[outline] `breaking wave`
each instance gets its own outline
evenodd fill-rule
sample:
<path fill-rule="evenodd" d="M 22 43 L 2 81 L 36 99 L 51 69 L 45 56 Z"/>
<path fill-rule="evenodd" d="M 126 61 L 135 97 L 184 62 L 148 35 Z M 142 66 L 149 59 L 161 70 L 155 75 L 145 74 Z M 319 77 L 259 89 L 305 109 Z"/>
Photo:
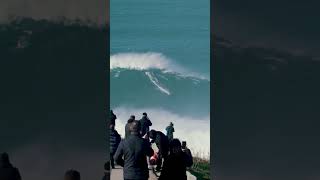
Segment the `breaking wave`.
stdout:
<path fill-rule="evenodd" d="M 158 69 L 165 73 L 170 73 L 178 75 L 182 77 L 191 77 L 204 80 L 209 80 L 209 78 L 205 77 L 205 76 L 198 73 L 193 72 L 175 63 L 170 59 L 164 55 L 160 53 L 152 52 L 149 52 L 145 53 L 122 53 L 111 55 L 110 60 L 110 67 L 111 71 L 118 70 L 116 69 L 138 70 L 142 71 Z"/>
<path fill-rule="evenodd" d="M 174 137 L 179 139 L 181 141 L 187 141 L 187 146 L 191 149 L 193 154 L 197 156 L 201 156 L 205 158 L 209 158 L 210 150 L 210 120 L 209 115 L 204 116 L 196 118 L 188 117 L 190 116 L 180 115 L 164 109 L 155 109 L 151 108 L 147 109 L 133 108 L 122 106 L 114 108 L 114 112 L 117 114 L 116 127 L 117 130 L 123 137 L 125 132 L 124 128 L 127 121 L 128 117 L 132 114 L 136 115 L 136 118 L 139 119 L 143 112 L 147 112 L 153 124 L 150 128 L 166 133 L 165 130 L 166 126 L 168 126 L 170 122 L 173 122 L 175 128 Z"/>

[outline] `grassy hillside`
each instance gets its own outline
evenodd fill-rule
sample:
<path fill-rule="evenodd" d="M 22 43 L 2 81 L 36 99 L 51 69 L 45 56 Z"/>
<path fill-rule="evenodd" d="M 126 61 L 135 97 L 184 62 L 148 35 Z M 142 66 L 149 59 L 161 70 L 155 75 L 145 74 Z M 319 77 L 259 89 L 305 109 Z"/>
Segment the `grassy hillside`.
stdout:
<path fill-rule="evenodd" d="M 209 160 L 205 158 L 200 158 L 196 156 L 193 159 L 194 163 L 192 167 L 189 170 L 190 173 L 197 177 L 197 180 L 209 180 L 210 178 L 210 160 Z"/>

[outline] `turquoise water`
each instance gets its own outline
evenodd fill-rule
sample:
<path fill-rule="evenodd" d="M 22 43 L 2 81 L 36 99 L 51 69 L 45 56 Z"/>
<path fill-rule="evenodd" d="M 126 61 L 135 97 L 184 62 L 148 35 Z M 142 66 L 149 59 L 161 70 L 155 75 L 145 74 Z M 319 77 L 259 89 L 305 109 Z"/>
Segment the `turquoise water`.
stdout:
<path fill-rule="evenodd" d="M 210 72 L 209 64 L 210 54 L 209 43 L 210 39 L 209 30 L 210 19 L 209 10 L 209 0 L 200 0 L 196 1 L 192 0 L 138 0 L 134 1 L 130 0 L 110 0 L 111 9 L 110 13 L 111 27 L 111 54 L 127 52 L 149 52 L 149 51 L 162 53 L 176 62 L 193 71 L 204 74 L 208 77 Z"/>
<path fill-rule="evenodd" d="M 141 0 L 137 1 L 127 0 L 110 0 L 111 52 L 111 107 L 120 106 L 124 104 L 143 108 L 152 106 L 159 107 L 164 107 L 179 113 L 187 113 L 191 116 L 193 111 L 206 115 L 209 113 L 209 95 L 210 57 L 209 43 L 210 39 L 209 32 L 209 0 L 196 1 L 190 0 L 164 0 L 160 1 L 150 0 Z M 187 79 L 178 79 L 179 75 L 194 77 Z M 135 90 L 128 91 L 128 86 L 133 86 Z M 160 70 L 170 70 L 169 74 Z M 190 101 L 185 101 L 187 96 Z M 194 82 L 199 80 L 201 83 Z M 124 56 L 118 57 L 119 54 Z"/>
<path fill-rule="evenodd" d="M 210 17 L 209 10 L 209 0 L 134 0 L 110 0 L 110 7 L 111 49 L 110 66 L 111 72 L 110 76 L 111 106 L 118 118 L 117 129 L 121 135 L 124 131 L 123 127 L 129 115 L 134 114 L 139 119 L 142 112 L 147 112 L 153 123 L 151 128 L 164 131 L 165 127 L 172 121 L 176 128 L 175 136 L 187 141 L 190 147 L 198 152 L 209 153 L 210 137 L 210 112 L 210 50 L 209 43 L 210 39 L 209 30 Z"/>

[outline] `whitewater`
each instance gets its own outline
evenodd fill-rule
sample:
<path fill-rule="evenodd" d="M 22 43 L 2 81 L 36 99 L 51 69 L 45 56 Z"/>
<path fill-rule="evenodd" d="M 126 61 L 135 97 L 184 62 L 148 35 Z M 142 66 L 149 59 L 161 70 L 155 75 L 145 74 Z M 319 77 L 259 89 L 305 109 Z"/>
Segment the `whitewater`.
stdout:
<path fill-rule="evenodd" d="M 140 119 L 143 112 L 147 112 L 153 124 L 151 128 L 166 133 L 165 129 L 172 121 L 175 126 L 175 131 L 174 136 L 182 141 L 186 141 L 190 149 L 198 156 L 206 158 L 210 158 L 210 107 L 208 98 L 210 86 L 210 80 L 203 75 L 185 68 L 163 54 L 154 52 L 149 52 L 145 53 L 120 53 L 111 55 L 110 60 L 111 98 L 111 107 L 118 118 L 116 123 L 116 128 L 123 137 L 124 133 L 124 127 L 130 115 L 135 115 L 137 119 Z M 127 88 L 132 86 L 135 88 Z"/>

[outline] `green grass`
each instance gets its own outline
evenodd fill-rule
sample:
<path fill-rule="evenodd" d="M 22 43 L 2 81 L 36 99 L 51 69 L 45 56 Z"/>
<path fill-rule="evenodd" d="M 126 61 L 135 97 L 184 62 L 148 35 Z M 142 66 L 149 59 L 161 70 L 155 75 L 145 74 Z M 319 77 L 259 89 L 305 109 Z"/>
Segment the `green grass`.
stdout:
<path fill-rule="evenodd" d="M 193 165 L 189 170 L 190 173 L 197 177 L 197 180 L 210 180 L 210 160 L 203 158 L 194 157 L 193 160 L 194 161 Z"/>

